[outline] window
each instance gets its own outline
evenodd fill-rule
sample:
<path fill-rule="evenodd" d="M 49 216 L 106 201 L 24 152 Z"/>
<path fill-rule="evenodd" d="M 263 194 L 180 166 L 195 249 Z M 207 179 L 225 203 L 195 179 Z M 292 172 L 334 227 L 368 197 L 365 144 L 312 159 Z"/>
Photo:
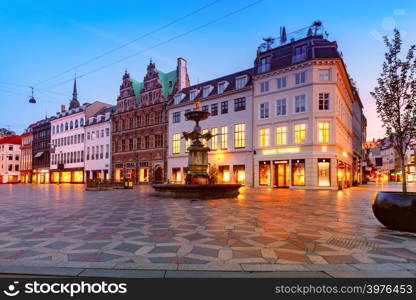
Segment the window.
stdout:
<path fill-rule="evenodd" d="M 163 136 L 162 134 L 159 134 L 155 135 L 155 147 L 158 148 L 162 148 L 163 146 Z"/>
<path fill-rule="evenodd" d="M 144 144 L 145 149 L 149 149 L 150 147 L 150 138 L 149 136 L 145 136 L 144 138 L 145 146 Z"/>
<path fill-rule="evenodd" d="M 225 114 L 228 113 L 228 101 L 223 101 L 225 102 L 221 102 L 221 114 Z"/>
<path fill-rule="evenodd" d="M 217 150 L 218 146 L 218 129 L 216 128 L 212 128 L 211 131 L 212 136 L 211 141 L 211 150 Z"/>
<path fill-rule="evenodd" d="M 267 81 L 265 82 L 260 83 L 260 92 L 263 93 L 268 91 L 269 89 L 269 82 Z"/>
<path fill-rule="evenodd" d="M 276 144 L 279 145 L 283 145 L 287 144 L 287 127 L 285 126 L 280 126 L 276 127 Z"/>
<path fill-rule="evenodd" d="M 83 126 L 84 124 L 84 120 L 82 117 L 80 120 L 80 126 Z"/>
<path fill-rule="evenodd" d="M 319 81 L 329 81 L 330 79 L 330 70 L 319 70 Z"/>
<path fill-rule="evenodd" d="M 265 119 L 269 118 L 269 103 L 267 102 L 265 102 L 260 104 L 260 119 Z"/>
<path fill-rule="evenodd" d="M 197 94 L 197 91 L 195 90 L 191 90 L 193 91 L 190 91 L 189 95 L 190 101 L 192 101 L 196 98 Z"/>
<path fill-rule="evenodd" d="M 109 151 L 110 153 L 109 148 L 109 144 L 106 144 L 106 151 L 105 158 L 109 158 Z"/>
<path fill-rule="evenodd" d="M 180 121 L 180 112 L 174 112 L 173 115 L 173 123 L 179 123 Z"/>
<path fill-rule="evenodd" d="M 329 110 L 329 93 L 319 93 L 319 110 Z"/>
<path fill-rule="evenodd" d="M 208 145 L 207 141 L 204 137 L 202 140 L 202 142 L 204 146 L 205 147 L 209 146 Z M 201 132 L 202 135 L 206 134 L 207 132 L 208 134 L 208 129 L 202 129 Z"/>
<path fill-rule="evenodd" d="M 66 122 L 65 125 L 65 130 L 68 130 L 68 122 Z"/>
<path fill-rule="evenodd" d="M 133 149 L 133 140 L 131 137 L 129 140 L 129 151 L 132 151 Z"/>
<path fill-rule="evenodd" d="M 179 104 L 181 102 L 182 98 L 182 96 L 180 95 L 175 95 L 174 98 L 174 104 Z"/>
<path fill-rule="evenodd" d="M 234 99 L 234 110 L 235 112 L 240 111 L 242 111 L 246 109 L 246 99 L 247 98 L 244 97 L 240 98 Z"/>
<path fill-rule="evenodd" d="M 159 124 L 163 123 L 163 111 L 157 111 L 156 114 L 156 123 Z"/>
<path fill-rule="evenodd" d="M 318 125 L 318 142 L 321 143 L 328 143 L 329 141 L 329 122 L 319 122 Z"/>
<path fill-rule="evenodd" d="M 330 160 L 329 158 L 327 159 L 318 159 L 318 186 L 330 186 Z"/>
<path fill-rule="evenodd" d="M 226 82 L 225 82 L 218 83 L 218 87 L 217 85 L 218 90 L 218 94 L 222 94 L 225 90 L 226 86 Z"/>
<path fill-rule="evenodd" d="M 294 126 L 295 140 L 295 144 L 300 144 L 305 143 L 306 137 L 306 124 L 302 124 L 304 123 L 300 124 L 295 124 Z"/>
<path fill-rule="evenodd" d="M 243 123 L 239 123 L 241 124 L 235 124 L 234 127 L 234 148 L 245 148 L 245 141 L 246 143 L 245 136 L 245 124 Z"/>
<path fill-rule="evenodd" d="M 70 129 L 73 129 L 73 121 L 70 121 Z"/>
<path fill-rule="evenodd" d="M 208 97 L 211 91 L 211 86 L 205 86 L 203 89 L 203 96 L 204 98 Z"/>
<path fill-rule="evenodd" d="M 287 114 L 286 103 L 286 99 L 280 99 L 276 100 L 276 115 L 278 116 L 282 116 Z"/>
<path fill-rule="evenodd" d="M 75 128 L 78 128 L 78 120 L 75 120 Z"/>
<path fill-rule="evenodd" d="M 299 159 L 301 160 L 292 160 L 292 184 L 295 186 L 304 186 L 305 184 L 305 160 L 303 159 Z"/>
<path fill-rule="evenodd" d="M 175 154 L 179 154 L 180 152 L 180 134 L 178 133 L 174 133 L 172 137 L 172 153 Z"/>
<path fill-rule="evenodd" d="M 90 140 L 90 132 L 87 132 L 87 140 Z"/>
<path fill-rule="evenodd" d="M 204 107 L 203 105 L 201 110 L 204 112 L 208 112 L 209 110 L 209 106 L 208 105 L 204 105 Z"/>
<path fill-rule="evenodd" d="M 259 185 L 266 186 L 272 185 L 271 184 L 271 168 L 270 161 L 260 161 L 259 164 Z"/>
<path fill-rule="evenodd" d="M 286 86 L 286 77 L 281 77 L 277 79 L 277 88 L 280 89 L 285 88 Z"/>
<path fill-rule="evenodd" d="M 295 96 L 295 113 L 301 113 L 306 112 L 306 95 L 298 95 L 300 96 Z"/>
<path fill-rule="evenodd" d="M 220 141 L 221 145 L 221 149 L 227 149 L 228 147 L 228 127 L 226 126 L 222 126 L 221 128 L 220 126 L 221 134 Z"/>
<path fill-rule="evenodd" d="M 294 50 L 293 63 L 298 62 L 306 59 L 307 45 L 303 45 L 301 46 L 295 47 Z"/>
<path fill-rule="evenodd" d="M 267 128 L 261 128 L 259 131 L 259 146 L 261 147 L 265 147 L 269 146 L 269 129 Z"/>
<path fill-rule="evenodd" d="M 218 115 L 218 104 L 216 103 L 212 104 L 211 105 L 211 116 L 215 116 Z"/>
<path fill-rule="evenodd" d="M 261 73 L 268 72 L 270 70 L 271 56 L 267 56 L 269 57 L 264 57 L 260 59 L 257 71 L 259 72 L 257 73 Z"/>
<path fill-rule="evenodd" d="M 191 145 L 191 139 L 185 139 L 185 152 L 187 153 L 189 152 L 189 148 Z"/>
<path fill-rule="evenodd" d="M 245 87 L 247 83 L 247 76 L 243 76 L 245 77 L 240 77 L 236 79 L 236 89 L 240 89 Z"/>
<path fill-rule="evenodd" d="M 304 72 L 306 71 L 295 74 L 295 81 L 296 85 L 305 83 L 306 81 L 306 72 Z"/>
<path fill-rule="evenodd" d="M 109 136 L 110 132 L 110 129 L 108 128 L 106 128 L 106 136 Z"/>

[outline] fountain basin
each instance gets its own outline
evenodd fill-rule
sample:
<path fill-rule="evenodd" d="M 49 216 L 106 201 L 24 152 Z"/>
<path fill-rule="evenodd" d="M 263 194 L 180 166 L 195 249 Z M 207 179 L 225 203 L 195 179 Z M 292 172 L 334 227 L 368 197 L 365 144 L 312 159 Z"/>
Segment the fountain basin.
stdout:
<path fill-rule="evenodd" d="M 243 185 L 239 184 L 153 184 L 152 186 L 155 190 L 155 191 L 160 193 L 164 196 L 168 196 L 174 198 L 201 199 L 236 198 L 239 194 L 239 188 Z"/>

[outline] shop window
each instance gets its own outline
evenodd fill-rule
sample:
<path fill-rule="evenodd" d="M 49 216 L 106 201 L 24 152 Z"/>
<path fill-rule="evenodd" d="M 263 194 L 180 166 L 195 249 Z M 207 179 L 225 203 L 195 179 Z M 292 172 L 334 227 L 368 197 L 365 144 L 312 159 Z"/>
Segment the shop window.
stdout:
<path fill-rule="evenodd" d="M 76 171 L 74 172 L 73 173 L 73 182 L 80 183 L 84 182 L 83 181 L 83 171 Z"/>
<path fill-rule="evenodd" d="M 230 167 L 228 166 L 219 166 L 219 183 L 229 183 L 230 181 Z"/>
<path fill-rule="evenodd" d="M 181 175 L 181 169 L 179 168 L 172 168 L 172 182 L 175 183 L 181 183 L 182 180 Z"/>
<path fill-rule="evenodd" d="M 299 159 L 301 160 L 292 160 L 292 184 L 295 186 L 304 186 L 305 184 L 305 160 L 303 159 Z"/>
<path fill-rule="evenodd" d="M 330 159 L 318 159 L 318 186 L 330 186 Z"/>
<path fill-rule="evenodd" d="M 245 184 L 245 165 L 234 165 L 233 168 L 233 175 L 235 183 L 241 184 Z"/>
<path fill-rule="evenodd" d="M 139 178 L 140 182 L 148 182 L 149 180 L 149 168 L 140 168 L 139 174 Z"/>
<path fill-rule="evenodd" d="M 270 161 L 260 161 L 259 164 L 259 185 L 266 186 L 272 185 L 271 184 L 271 168 Z"/>

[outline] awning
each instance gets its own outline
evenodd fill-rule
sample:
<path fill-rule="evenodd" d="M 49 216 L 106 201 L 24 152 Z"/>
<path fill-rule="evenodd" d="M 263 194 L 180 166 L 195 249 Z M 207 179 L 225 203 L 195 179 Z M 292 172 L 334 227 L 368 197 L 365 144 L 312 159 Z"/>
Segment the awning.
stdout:
<path fill-rule="evenodd" d="M 37 158 L 42 156 L 44 152 L 40 152 L 36 153 L 34 157 Z"/>

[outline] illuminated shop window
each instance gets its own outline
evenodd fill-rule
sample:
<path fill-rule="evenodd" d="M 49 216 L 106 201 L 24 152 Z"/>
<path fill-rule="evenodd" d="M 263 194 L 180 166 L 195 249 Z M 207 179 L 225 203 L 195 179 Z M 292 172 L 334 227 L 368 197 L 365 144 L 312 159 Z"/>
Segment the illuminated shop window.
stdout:
<path fill-rule="evenodd" d="M 304 186 L 305 184 L 305 160 L 303 159 L 299 159 L 301 160 L 292 160 L 292 181 L 294 186 Z"/>
<path fill-rule="evenodd" d="M 318 159 L 318 186 L 330 186 L 330 159 Z"/>
<path fill-rule="evenodd" d="M 83 181 L 83 171 L 77 171 L 73 172 L 73 182 L 82 183 Z"/>
<path fill-rule="evenodd" d="M 269 186 L 271 183 L 271 170 L 270 161 L 260 161 L 259 164 L 259 184 L 265 186 Z"/>

